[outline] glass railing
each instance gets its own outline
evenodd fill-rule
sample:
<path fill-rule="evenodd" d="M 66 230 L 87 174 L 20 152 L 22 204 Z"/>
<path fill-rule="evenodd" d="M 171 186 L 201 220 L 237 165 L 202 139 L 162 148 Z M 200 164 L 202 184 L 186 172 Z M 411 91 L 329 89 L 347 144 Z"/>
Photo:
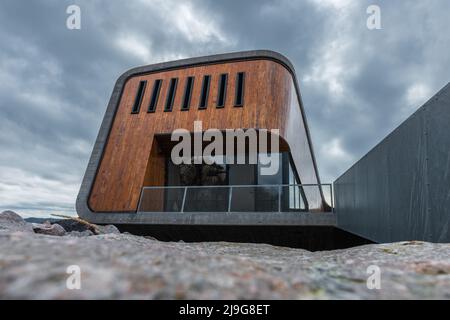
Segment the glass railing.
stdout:
<path fill-rule="evenodd" d="M 209 186 L 161 186 L 143 187 L 138 207 L 138 212 L 284 212 L 318 210 L 323 208 L 323 202 L 316 199 L 324 199 L 329 206 L 333 208 L 332 184 L 314 185 L 302 185 L 231 185 Z"/>

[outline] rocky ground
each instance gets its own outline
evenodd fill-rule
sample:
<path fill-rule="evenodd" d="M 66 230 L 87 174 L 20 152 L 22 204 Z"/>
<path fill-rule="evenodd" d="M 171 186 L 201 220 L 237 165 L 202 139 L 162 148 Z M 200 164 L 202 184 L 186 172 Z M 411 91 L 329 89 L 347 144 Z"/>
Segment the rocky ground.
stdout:
<path fill-rule="evenodd" d="M 5 299 L 235 299 L 436 299 L 450 299 L 450 244 L 435 244 L 420 242 L 407 242 L 377 245 L 369 245 L 343 250 L 314 252 L 298 249 L 285 248 L 262 244 L 161 242 L 151 238 L 141 237 L 120 233 L 114 226 L 102 227 L 91 227 L 72 221 L 64 221 L 54 224 L 30 224 L 15 213 L 8 211 L 0 214 L 0 298 Z M 379 266 L 381 289 L 369 290 L 367 286 L 368 266 Z M 66 285 L 76 283 L 74 274 L 67 274 L 68 266 L 79 266 L 81 288 L 70 290 Z"/>

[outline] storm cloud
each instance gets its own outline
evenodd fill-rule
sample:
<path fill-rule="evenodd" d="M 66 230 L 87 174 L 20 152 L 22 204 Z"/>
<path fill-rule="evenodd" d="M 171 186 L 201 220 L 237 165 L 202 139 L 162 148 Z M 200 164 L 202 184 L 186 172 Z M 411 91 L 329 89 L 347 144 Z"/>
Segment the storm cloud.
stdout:
<path fill-rule="evenodd" d="M 26 215 L 47 215 L 54 212 L 75 214 L 74 203 L 111 91 L 118 76 L 131 67 L 187 57 L 254 49 L 271 49 L 286 55 L 295 66 L 307 115 L 322 181 L 333 181 L 450 80 L 450 39 L 448 35 L 450 4 L 448 0 L 422 1 L 353 1 L 347 0 L 259 1 L 173 1 L 161 0 L 107 1 L 26 1 L 3 0 L 0 4 L 0 209 L 12 209 Z M 69 30 L 66 26 L 66 8 L 73 3 L 81 7 L 81 30 Z M 367 7 L 373 3 L 381 8 L 381 30 L 370 30 L 366 27 Z"/>

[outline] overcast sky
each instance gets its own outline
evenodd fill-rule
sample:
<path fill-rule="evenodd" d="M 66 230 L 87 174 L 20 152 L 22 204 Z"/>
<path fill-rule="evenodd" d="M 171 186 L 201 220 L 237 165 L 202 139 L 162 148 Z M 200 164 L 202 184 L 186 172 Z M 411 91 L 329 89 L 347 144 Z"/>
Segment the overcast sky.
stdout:
<path fill-rule="evenodd" d="M 242 50 L 267 49 L 278 51 L 288 57 L 295 66 L 307 115 L 322 182 L 332 182 L 374 146 L 450 80 L 450 49 L 449 24 L 450 0 L 351 1 L 347 0 L 259 1 L 239 0 L 183 1 L 151 0 L 109 1 L 31 1 L 1 0 L 0 6 L 0 210 L 12 209 L 24 215 L 47 215 L 54 212 L 75 214 L 74 203 L 108 101 L 116 79 L 123 72 L 132 67 L 183 58 Z M 66 29 L 66 7 L 76 3 L 81 9 L 81 30 Z M 366 7 L 376 3 L 381 9 L 381 30 L 368 30 Z"/>

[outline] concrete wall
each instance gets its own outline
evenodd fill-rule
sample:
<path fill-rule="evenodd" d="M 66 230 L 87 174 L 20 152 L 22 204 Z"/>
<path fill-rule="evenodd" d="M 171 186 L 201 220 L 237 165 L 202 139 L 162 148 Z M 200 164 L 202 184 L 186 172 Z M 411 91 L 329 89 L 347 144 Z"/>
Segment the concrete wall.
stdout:
<path fill-rule="evenodd" d="M 376 242 L 388 242 L 408 240 L 419 240 L 435 242 L 450 242 L 450 83 L 365 156 L 334 182 L 337 219 L 338 227 Z"/>

